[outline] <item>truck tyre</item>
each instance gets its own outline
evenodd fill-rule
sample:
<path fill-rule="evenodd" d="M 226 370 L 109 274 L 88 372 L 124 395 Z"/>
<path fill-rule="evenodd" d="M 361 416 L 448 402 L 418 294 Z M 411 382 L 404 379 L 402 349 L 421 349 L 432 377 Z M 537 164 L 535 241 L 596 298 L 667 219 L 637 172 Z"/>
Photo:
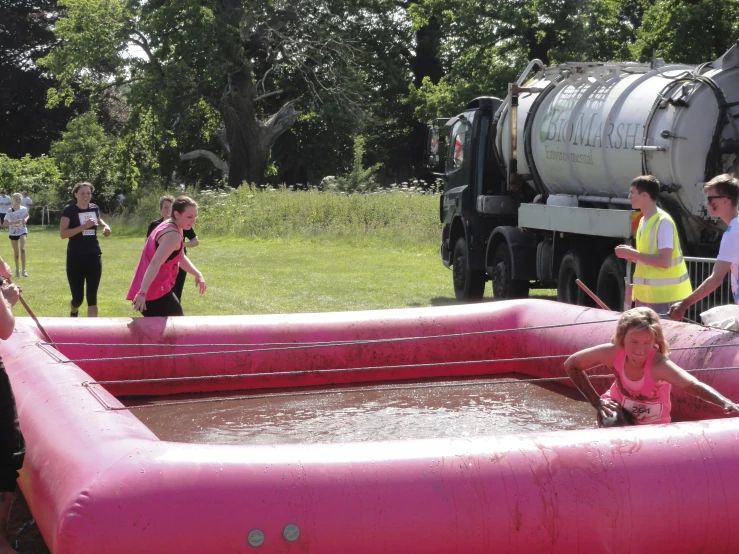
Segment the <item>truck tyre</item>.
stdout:
<path fill-rule="evenodd" d="M 453 279 L 455 295 L 456 299 L 462 301 L 471 301 L 483 299 L 486 277 L 485 271 L 480 270 L 471 270 L 469 266 L 469 260 L 466 239 L 462 237 L 457 240 L 454 250 L 452 259 L 453 267 Z"/>
<path fill-rule="evenodd" d="M 611 310 L 617 311 L 621 311 L 624 305 L 625 275 L 625 267 L 618 257 L 612 254 L 607 257 L 601 266 L 597 279 L 596 294 Z"/>
<path fill-rule="evenodd" d="M 529 283 L 526 281 L 514 280 L 511 278 L 512 272 L 512 263 L 508 244 L 504 242 L 498 246 L 492 261 L 492 279 L 493 297 L 500 299 L 526 298 L 529 294 Z"/>
<path fill-rule="evenodd" d="M 592 290 L 593 286 L 592 278 L 593 272 L 579 252 L 573 249 L 568 251 L 563 258 L 559 268 L 557 287 L 557 300 L 566 303 L 584 306 L 595 306 L 595 304 L 585 292 L 576 284 L 576 280 L 579 279 Z"/>

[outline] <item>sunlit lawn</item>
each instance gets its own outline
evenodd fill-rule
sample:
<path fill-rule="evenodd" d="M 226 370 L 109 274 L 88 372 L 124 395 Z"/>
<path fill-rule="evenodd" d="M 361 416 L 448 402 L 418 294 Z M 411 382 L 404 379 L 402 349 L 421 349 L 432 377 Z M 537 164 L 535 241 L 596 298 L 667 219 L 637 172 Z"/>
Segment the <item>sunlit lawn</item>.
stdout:
<path fill-rule="evenodd" d="M 201 246 L 190 250 L 190 257 L 203 273 L 209 289 L 203 297 L 196 294 L 193 280 L 189 276 L 183 296 L 185 315 L 251 314 L 338 311 L 429 306 L 454 303 L 451 272 L 441 265 L 437 244 L 400 248 L 380 243 L 357 245 L 348 240 L 334 238 L 253 240 L 232 238 L 216 238 L 201 235 Z M 70 295 L 65 270 L 66 241 L 60 239 L 55 228 L 30 227 L 27 248 L 29 278 L 16 279 L 23 288 L 23 296 L 38 316 L 68 316 Z M 100 240 L 103 251 L 103 274 L 98 301 L 100 316 L 131 316 L 133 312 L 125 297 L 143 246 L 143 239 L 135 236 L 116 236 L 114 227 L 114 235 Z M 12 265 L 12 251 L 9 240 L 0 236 L 0 255 Z M 19 307 L 15 314 L 25 315 Z M 80 314 L 87 314 L 84 304 Z"/>

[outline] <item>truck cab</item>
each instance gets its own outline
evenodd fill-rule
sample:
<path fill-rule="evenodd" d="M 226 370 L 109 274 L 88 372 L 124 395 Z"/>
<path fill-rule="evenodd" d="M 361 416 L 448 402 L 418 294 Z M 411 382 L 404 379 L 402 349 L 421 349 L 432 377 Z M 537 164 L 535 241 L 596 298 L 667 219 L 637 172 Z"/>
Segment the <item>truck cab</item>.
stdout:
<path fill-rule="evenodd" d="M 443 226 L 441 248 L 441 259 L 446 268 L 452 268 L 455 297 L 459 300 L 480 300 L 483 296 L 486 282 L 496 273 L 498 277 L 494 282 L 496 296 L 511 297 L 523 297 L 528 295 L 529 284 L 526 279 L 513 279 L 512 259 L 508 252 L 498 250 L 502 241 L 493 242 L 494 252 L 488 252 L 495 230 L 516 234 L 515 230 L 501 231 L 516 224 L 519 199 L 507 192 L 505 176 L 500 171 L 493 144 L 496 135 L 495 114 L 503 101 L 494 97 L 480 97 L 470 102 L 462 113 L 448 120 L 445 127 L 447 151 L 442 153 L 445 170 L 443 174 L 444 182 L 444 191 L 440 199 L 440 219 Z M 430 129 L 428 151 L 429 166 L 442 162 L 433 147 L 438 148 L 440 128 Z"/>

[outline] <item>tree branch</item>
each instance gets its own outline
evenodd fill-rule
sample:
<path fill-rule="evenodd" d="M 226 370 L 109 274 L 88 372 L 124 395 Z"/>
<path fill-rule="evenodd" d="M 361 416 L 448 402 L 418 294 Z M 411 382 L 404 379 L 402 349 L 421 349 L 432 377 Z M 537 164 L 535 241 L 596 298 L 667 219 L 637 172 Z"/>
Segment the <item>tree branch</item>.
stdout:
<path fill-rule="evenodd" d="M 229 174 L 229 167 L 228 163 L 221 159 L 215 154 L 206 150 L 195 150 L 190 152 L 180 155 L 180 160 L 181 162 L 193 160 L 202 157 L 206 158 L 219 170 L 226 176 Z"/>
<path fill-rule="evenodd" d="M 284 92 L 282 89 L 268 93 L 255 97 L 254 102 L 257 102 L 263 99 L 281 94 Z"/>

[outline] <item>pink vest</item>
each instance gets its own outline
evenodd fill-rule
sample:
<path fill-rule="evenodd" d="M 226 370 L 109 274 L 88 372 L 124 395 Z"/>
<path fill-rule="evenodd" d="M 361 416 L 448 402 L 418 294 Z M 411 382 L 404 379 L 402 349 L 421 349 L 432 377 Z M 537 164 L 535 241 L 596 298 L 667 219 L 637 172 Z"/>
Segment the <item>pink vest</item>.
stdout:
<path fill-rule="evenodd" d="M 156 241 L 166 229 L 177 229 L 171 221 L 164 221 L 148 236 L 137 268 L 127 295 L 127 300 L 133 300 L 136 294 L 140 289 L 144 276 L 157 249 Z M 145 300 L 156 300 L 171 291 L 175 283 L 179 268 L 179 262 L 183 253 L 182 244 L 179 251 L 171 260 L 163 263 L 147 291 Z M 182 233 L 178 231 L 182 242 Z"/>
<path fill-rule="evenodd" d="M 636 424 L 668 423 L 672 420 L 670 416 L 671 406 L 670 394 L 671 390 L 671 384 L 663 381 L 655 382 L 651 375 L 651 362 L 658 349 L 654 349 L 645 362 L 643 378 L 638 381 L 632 381 L 625 376 L 624 372 L 625 352 L 623 348 L 618 351 L 614 363 L 614 367 L 616 375 L 616 379 L 610 389 L 601 398 L 610 398 L 622 405 L 632 416 Z"/>

